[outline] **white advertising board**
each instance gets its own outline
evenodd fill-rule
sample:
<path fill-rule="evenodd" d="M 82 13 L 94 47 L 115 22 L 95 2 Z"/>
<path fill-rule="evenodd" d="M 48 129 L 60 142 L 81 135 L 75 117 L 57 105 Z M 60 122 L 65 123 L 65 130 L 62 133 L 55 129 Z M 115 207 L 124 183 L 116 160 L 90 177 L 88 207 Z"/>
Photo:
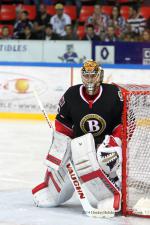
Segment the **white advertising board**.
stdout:
<path fill-rule="evenodd" d="M 37 90 L 38 94 L 46 109 L 48 113 L 52 114 L 56 113 L 57 108 L 59 100 L 68 87 L 71 85 L 70 80 L 70 68 L 55 68 L 45 67 L 47 68 L 41 67 L 22 67 L 10 66 L 4 67 L 6 66 L 0 66 L 0 112 L 8 112 L 35 113 L 39 113 L 40 111 L 38 106 L 36 100 L 33 95 L 32 90 L 33 86 Z"/>
<path fill-rule="evenodd" d="M 5 61 L 12 62 L 10 61 L 17 62 L 41 62 L 42 58 L 43 50 L 43 42 L 41 41 L 26 41 L 10 40 L 2 41 L 1 39 L 0 44 L 0 61 Z"/>
<path fill-rule="evenodd" d="M 53 62 L 57 63 L 58 62 L 77 63 L 81 63 L 87 59 L 91 58 L 91 42 L 87 41 L 45 41 L 25 40 L 21 41 L 15 40 L 11 40 L 5 41 L 1 40 L 0 43 L 0 61 L 7 62 Z"/>
<path fill-rule="evenodd" d="M 91 42 L 87 41 L 45 41 L 44 44 L 43 61 L 46 62 L 55 62 L 74 63 L 81 63 L 85 61 L 86 59 L 90 59 L 91 57 Z"/>

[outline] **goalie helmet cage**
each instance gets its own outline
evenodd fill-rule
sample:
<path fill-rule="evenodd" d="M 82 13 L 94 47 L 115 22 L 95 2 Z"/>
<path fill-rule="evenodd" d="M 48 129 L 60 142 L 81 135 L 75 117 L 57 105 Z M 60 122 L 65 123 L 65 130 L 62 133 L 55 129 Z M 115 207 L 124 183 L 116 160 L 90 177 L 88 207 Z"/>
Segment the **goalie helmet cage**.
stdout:
<path fill-rule="evenodd" d="M 123 153 L 122 176 L 122 212 L 124 216 L 131 215 L 136 215 L 144 217 L 150 217 L 150 85 L 135 85 L 127 84 L 125 85 L 119 85 L 120 90 L 121 89 L 124 101 L 124 104 L 122 120 L 123 125 L 122 142 Z"/>

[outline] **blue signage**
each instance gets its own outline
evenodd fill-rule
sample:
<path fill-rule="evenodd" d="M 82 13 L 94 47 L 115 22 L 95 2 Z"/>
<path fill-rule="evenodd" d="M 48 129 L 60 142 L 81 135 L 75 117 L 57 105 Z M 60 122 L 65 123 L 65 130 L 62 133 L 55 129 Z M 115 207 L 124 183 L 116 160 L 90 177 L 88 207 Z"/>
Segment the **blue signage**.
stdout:
<path fill-rule="evenodd" d="M 96 60 L 98 60 L 103 63 L 111 63 L 110 60 L 110 55 L 111 57 L 111 58 L 112 64 L 114 60 L 115 65 L 116 64 L 141 64 L 150 65 L 150 41 L 149 43 L 137 42 L 93 42 L 92 45 L 92 58 Z M 109 46 L 113 46 L 114 48 L 114 54 L 112 54 L 112 47 Z M 113 59 L 112 58 L 113 56 L 115 58 Z"/>

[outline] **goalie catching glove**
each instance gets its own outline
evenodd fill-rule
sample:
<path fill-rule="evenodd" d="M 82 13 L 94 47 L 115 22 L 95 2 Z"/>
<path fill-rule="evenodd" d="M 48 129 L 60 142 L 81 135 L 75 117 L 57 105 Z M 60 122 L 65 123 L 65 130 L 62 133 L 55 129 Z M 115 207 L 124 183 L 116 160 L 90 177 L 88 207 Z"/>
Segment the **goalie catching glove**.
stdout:
<path fill-rule="evenodd" d="M 99 164 L 101 168 L 110 178 L 114 178 L 117 176 L 116 173 L 118 169 L 121 165 L 122 161 L 122 155 L 121 140 L 118 138 L 114 137 L 111 135 L 106 135 L 104 140 L 100 146 L 98 147 L 97 152 L 97 157 Z"/>

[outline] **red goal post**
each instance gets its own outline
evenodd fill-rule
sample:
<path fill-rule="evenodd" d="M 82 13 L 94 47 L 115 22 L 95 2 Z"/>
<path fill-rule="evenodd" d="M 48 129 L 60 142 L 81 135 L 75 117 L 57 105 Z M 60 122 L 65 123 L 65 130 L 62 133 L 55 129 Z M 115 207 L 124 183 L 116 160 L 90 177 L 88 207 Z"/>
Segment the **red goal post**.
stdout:
<path fill-rule="evenodd" d="M 122 175 L 122 209 L 123 215 L 136 215 L 144 217 L 150 217 L 150 85 L 135 85 L 128 84 L 124 85 L 119 85 L 120 90 L 121 89 L 124 101 L 124 104 L 122 120 L 123 125 L 122 144 L 123 152 Z"/>

